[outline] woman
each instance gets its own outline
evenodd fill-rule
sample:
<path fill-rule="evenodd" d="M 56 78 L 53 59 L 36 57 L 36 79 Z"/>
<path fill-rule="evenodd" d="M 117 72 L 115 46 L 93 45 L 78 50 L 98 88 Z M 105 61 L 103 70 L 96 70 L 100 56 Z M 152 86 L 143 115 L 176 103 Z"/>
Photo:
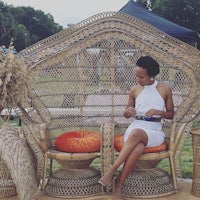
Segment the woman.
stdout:
<path fill-rule="evenodd" d="M 135 70 L 136 75 L 136 79 L 138 84 L 130 90 L 128 103 L 124 112 L 124 116 L 127 118 L 134 117 L 133 121 L 128 128 L 125 133 L 124 138 L 124 144 L 121 150 L 117 159 L 107 172 L 99 181 L 99 183 L 105 186 L 111 183 L 115 172 L 122 163 L 124 163 L 123 168 L 117 180 L 113 199 L 118 200 L 122 200 L 122 189 L 125 181 L 129 174 L 135 166 L 140 156 L 143 154 L 145 147 L 152 147 L 161 145 L 164 141 L 165 135 L 162 131 L 162 127 L 161 118 L 172 119 L 174 115 L 174 108 L 171 89 L 167 84 L 159 82 L 155 80 L 155 76 L 160 72 L 159 68 L 159 64 L 152 58 L 148 56 L 143 57 L 139 58 L 136 64 L 137 66 Z"/>

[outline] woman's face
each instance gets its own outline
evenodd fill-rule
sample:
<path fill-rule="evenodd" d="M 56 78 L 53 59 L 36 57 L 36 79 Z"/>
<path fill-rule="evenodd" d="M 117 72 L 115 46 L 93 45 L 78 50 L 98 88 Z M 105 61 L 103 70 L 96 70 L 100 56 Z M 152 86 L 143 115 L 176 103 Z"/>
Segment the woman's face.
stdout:
<path fill-rule="evenodd" d="M 137 83 L 142 86 L 149 85 L 150 85 L 155 81 L 151 78 L 153 77 L 151 77 L 147 74 L 147 70 L 141 67 L 139 67 L 137 66 L 135 70 L 136 78 Z"/>

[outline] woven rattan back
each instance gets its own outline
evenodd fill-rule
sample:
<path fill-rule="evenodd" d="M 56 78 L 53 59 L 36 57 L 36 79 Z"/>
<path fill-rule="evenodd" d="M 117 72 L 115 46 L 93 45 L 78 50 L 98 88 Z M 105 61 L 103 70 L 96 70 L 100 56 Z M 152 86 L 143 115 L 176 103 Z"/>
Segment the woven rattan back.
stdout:
<path fill-rule="evenodd" d="M 36 113 L 45 108 L 50 113 L 51 121 L 50 129 L 52 133 L 52 138 L 54 141 L 57 136 L 65 131 L 79 129 L 99 130 L 102 123 L 107 122 L 115 122 L 126 126 L 129 122 L 123 118 L 123 112 L 127 102 L 128 92 L 131 87 L 136 84 L 134 70 L 138 58 L 143 55 L 149 55 L 155 58 L 159 63 L 161 67 L 161 72 L 157 79 L 166 82 L 172 87 L 176 113 L 174 120 L 181 123 L 191 121 L 197 117 L 199 109 L 200 55 L 199 51 L 192 47 L 184 43 L 169 36 L 155 28 L 131 16 L 120 13 L 103 13 L 92 17 L 54 35 L 20 52 L 20 56 L 24 58 L 28 66 L 38 73 L 34 88 L 36 94 L 41 101 L 37 107 Z M 32 119 L 30 114 L 29 117 L 23 115 L 23 111 L 20 111 L 27 123 Z"/>

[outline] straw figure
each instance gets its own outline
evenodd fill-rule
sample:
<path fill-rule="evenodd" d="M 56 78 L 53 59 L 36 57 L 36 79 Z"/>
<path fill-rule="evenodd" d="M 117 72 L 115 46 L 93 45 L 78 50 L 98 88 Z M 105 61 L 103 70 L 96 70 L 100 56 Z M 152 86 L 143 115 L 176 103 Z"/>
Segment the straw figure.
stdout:
<path fill-rule="evenodd" d="M 0 190 L 0 197 L 6 197 L 16 195 L 16 191 L 17 192 L 19 200 L 31 200 L 33 195 L 36 191 L 38 186 L 38 181 L 36 175 L 33 156 L 28 145 L 25 137 L 21 133 L 21 129 L 19 127 L 15 127 L 7 121 L 6 123 L 0 123 L 3 124 L 0 128 L 0 157 L 7 167 L 11 175 L 10 179 L 11 177 L 16 187 L 12 186 L 12 188 L 6 187 L 6 180 L 0 180 L 0 182 L 5 181 L 5 185 L 0 187 L 4 190 Z M 10 115 L 12 109 L 15 109 L 20 106 L 26 105 L 30 100 L 29 96 L 32 90 L 32 86 L 34 78 L 33 73 L 29 70 L 27 68 L 23 59 L 18 56 L 14 51 L 14 47 L 10 47 L 5 51 L 5 47 L 0 47 L 0 104 L 1 112 L 3 108 L 7 109 L 8 113 L 6 114 Z M 2 168 L 0 168 L 0 174 L 4 173 Z"/>
<path fill-rule="evenodd" d="M 23 63 L 23 58 L 19 58 L 19 57 L 16 53 L 15 55 L 14 49 L 13 47 L 9 47 L 7 51 L 3 50 L 6 48 L 1 47 L 0 50 L 0 103 L 3 107 L 8 109 L 10 111 L 14 108 L 18 106 L 18 104 L 23 104 L 23 103 L 28 101 L 28 92 L 31 91 L 32 86 L 34 78 L 33 72 L 27 69 L 27 68 L 24 61 Z"/>

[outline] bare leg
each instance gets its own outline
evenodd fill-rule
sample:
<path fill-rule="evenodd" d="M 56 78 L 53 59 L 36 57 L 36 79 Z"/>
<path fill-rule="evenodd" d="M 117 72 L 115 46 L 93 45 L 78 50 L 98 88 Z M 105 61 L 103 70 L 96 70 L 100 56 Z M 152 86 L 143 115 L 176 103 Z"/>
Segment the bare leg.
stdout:
<path fill-rule="evenodd" d="M 144 150 L 145 147 L 143 143 L 140 143 L 136 145 L 136 146 L 133 150 L 129 155 L 126 160 L 124 164 L 124 166 L 121 173 L 120 174 L 117 181 L 115 191 L 113 197 L 114 195 L 114 199 L 118 200 L 122 199 L 122 191 L 124 183 L 126 179 L 130 173 L 134 168 L 137 162 L 137 161 L 142 154 Z"/>
<path fill-rule="evenodd" d="M 143 130 L 139 129 L 135 129 L 129 136 L 129 137 L 125 143 L 124 144 L 122 150 L 121 150 L 117 159 L 113 165 L 105 174 L 99 181 L 99 183 L 103 185 L 107 185 L 111 183 L 113 177 L 115 172 L 122 163 L 127 159 L 129 155 L 133 150 L 139 143 L 144 143 L 142 144 L 146 145 L 148 139 L 146 134 Z"/>

